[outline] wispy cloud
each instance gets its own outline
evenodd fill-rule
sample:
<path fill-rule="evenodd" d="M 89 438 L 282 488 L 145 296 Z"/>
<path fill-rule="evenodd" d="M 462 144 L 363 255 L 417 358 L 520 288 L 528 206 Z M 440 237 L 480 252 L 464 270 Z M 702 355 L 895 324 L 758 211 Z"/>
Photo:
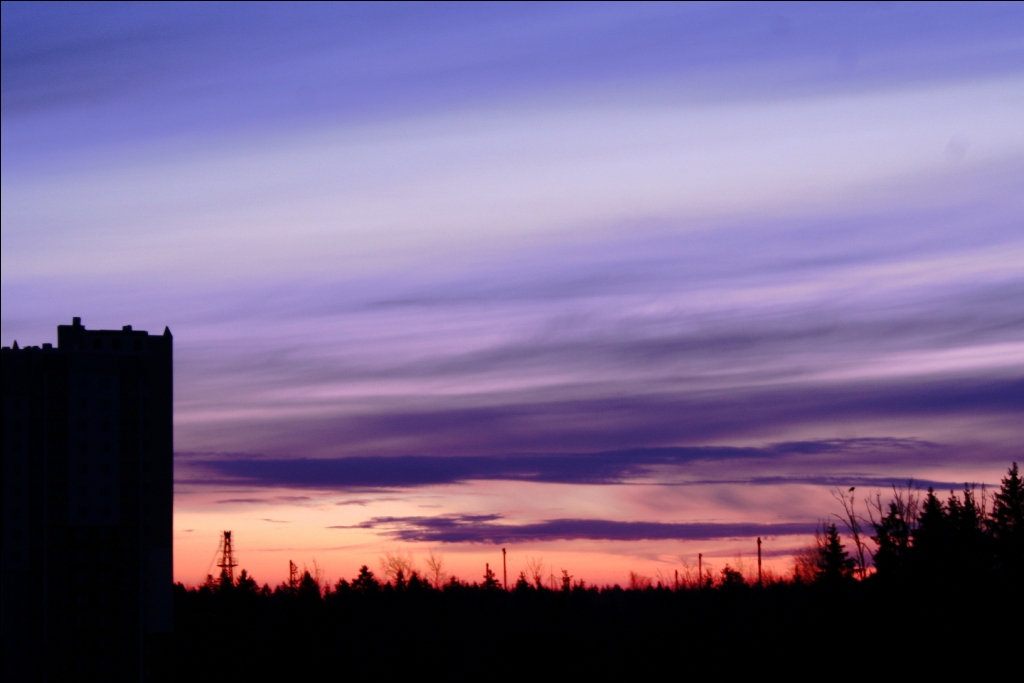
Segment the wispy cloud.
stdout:
<path fill-rule="evenodd" d="M 216 504 L 282 504 L 280 503 L 292 504 L 299 503 L 310 500 L 310 496 L 272 496 L 270 497 L 261 497 L 231 498 L 216 500 Z"/>
<path fill-rule="evenodd" d="M 809 534 L 813 532 L 817 525 L 806 523 L 755 524 L 751 523 L 684 523 L 630 522 L 593 519 L 553 519 L 531 524 L 503 524 L 499 515 L 444 515 L 433 517 L 377 517 L 354 526 L 340 526 L 331 528 L 354 528 L 378 530 L 385 535 L 402 542 L 466 543 L 500 544 L 582 539 L 628 541 L 655 540 L 704 540 L 764 536 L 768 537 Z"/>
<path fill-rule="evenodd" d="M 496 480 L 591 485 L 608 485 L 649 481 L 658 484 L 692 485 L 727 484 L 773 485 L 800 483 L 828 486 L 842 485 L 883 486 L 906 483 L 906 477 L 877 477 L 857 473 L 883 462 L 898 463 L 911 473 L 924 463 L 933 464 L 958 457 L 958 450 L 919 440 L 887 438 L 866 438 L 779 443 L 761 447 L 701 447 L 641 448 L 585 453 L 512 454 L 489 456 L 417 456 L 278 459 L 243 455 L 213 457 L 200 455 L 184 456 L 188 467 L 205 471 L 210 484 L 242 483 L 255 486 L 352 490 L 391 488 L 396 489 L 477 481 Z M 712 478 L 687 476 L 686 464 L 715 463 L 723 466 L 728 473 L 739 470 L 728 461 L 766 462 L 777 467 L 798 456 L 803 469 L 846 470 L 848 474 L 797 474 L 737 477 L 728 475 Z M 350 499 L 338 505 L 365 505 L 373 499 Z M 929 481 L 922 484 L 948 488 L 959 484 Z"/>

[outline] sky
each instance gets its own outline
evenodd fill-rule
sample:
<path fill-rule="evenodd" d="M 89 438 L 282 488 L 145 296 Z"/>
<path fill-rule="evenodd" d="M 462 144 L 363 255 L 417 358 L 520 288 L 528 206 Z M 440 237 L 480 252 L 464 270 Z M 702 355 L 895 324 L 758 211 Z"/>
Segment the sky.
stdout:
<path fill-rule="evenodd" d="M 391 554 L 425 567 L 430 552 L 462 579 L 477 580 L 507 552 L 510 577 L 535 566 L 598 583 L 626 583 L 631 571 L 657 579 L 704 565 L 752 570 L 756 536 L 763 536 L 766 567 L 784 574 L 816 525 L 840 509 L 831 492 L 854 485 L 861 498 L 908 480 L 945 491 L 969 481 L 992 486 L 1024 449 L 1024 4 L 996 4 L 81 4 L 2 4 L 1 343 L 52 343 L 56 327 L 79 315 L 88 328 L 172 329 L 175 343 L 175 579 L 195 585 L 209 573 L 221 530 L 232 529 L 237 558 L 259 581 L 281 582 L 291 560 L 336 580 Z"/>

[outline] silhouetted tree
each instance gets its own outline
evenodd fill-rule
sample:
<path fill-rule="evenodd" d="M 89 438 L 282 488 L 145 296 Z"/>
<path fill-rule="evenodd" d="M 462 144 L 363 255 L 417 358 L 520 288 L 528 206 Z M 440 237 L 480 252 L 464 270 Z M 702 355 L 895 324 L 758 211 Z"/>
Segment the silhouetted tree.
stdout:
<path fill-rule="evenodd" d="M 866 577 L 866 545 L 863 539 L 861 522 L 865 520 L 856 514 L 856 508 L 855 487 L 850 487 L 845 493 L 837 487 L 833 491 L 833 496 L 842 504 L 844 514 L 840 517 L 847 528 L 853 541 L 856 554 L 856 570 L 863 581 Z"/>
<path fill-rule="evenodd" d="M 527 565 L 527 569 L 534 585 L 539 590 L 543 590 L 544 570 L 544 565 L 541 558 L 532 557 L 528 559 Z"/>
<path fill-rule="evenodd" d="M 855 561 L 850 558 L 841 541 L 837 528 L 835 524 L 829 524 L 824 530 L 818 563 L 819 572 L 817 577 L 819 581 L 830 584 L 835 584 L 852 578 L 855 565 Z"/>
<path fill-rule="evenodd" d="M 233 581 L 226 568 L 222 570 L 216 582 L 215 590 L 219 592 L 230 592 L 234 587 Z"/>
<path fill-rule="evenodd" d="M 986 531 L 987 519 L 984 503 L 980 506 L 976 503 L 974 492 L 965 484 L 962 502 L 952 491 L 946 504 L 947 516 L 947 544 L 942 564 L 948 579 L 965 584 L 976 582 L 992 569 L 993 557 L 991 537 Z"/>
<path fill-rule="evenodd" d="M 384 556 L 380 558 L 380 562 L 385 582 L 396 582 L 401 572 L 403 584 L 412 574 L 415 570 L 415 565 L 413 557 L 411 553 L 405 553 L 397 552 L 386 552 Z"/>
<path fill-rule="evenodd" d="M 933 488 L 929 487 L 921 507 L 916 527 L 912 533 L 913 546 L 911 552 L 913 559 L 913 571 L 919 576 L 934 579 L 944 573 L 944 564 L 950 561 L 949 553 L 951 549 L 951 528 L 948 510 L 935 494 Z M 951 495 L 949 506 L 959 506 L 959 501 Z"/>
<path fill-rule="evenodd" d="M 485 566 L 484 582 L 481 584 L 483 588 L 490 590 L 496 590 L 500 588 L 500 584 L 496 579 L 494 572 L 490 568 L 488 562 Z"/>
<path fill-rule="evenodd" d="M 446 577 L 444 570 L 444 562 L 443 555 L 435 551 L 431 550 L 426 561 L 427 566 L 429 571 L 428 575 L 431 579 L 434 587 L 439 589 L 443 584 Z"/>
<path fill-rule="evenodd" d="M 815 542 L 805 547 L 798 549 L 794 554 L 794 563 L 793 580 L 797 583 L 804 583 L 809 584 L 817 581 L 819 568 L 818 564 L 821 542 L 821 536 L 820 531 L 816 531 L 815 538 Z"/>
<path fill-rule="evenodd" d="M 239 592 L 248 593 L 257 593 L 259 589 L 258 583 L 250 577 L 245 569 L 242 569 L 240 573 L 235 587 Z"/>
<path fill-rule="evenodd" d="M 993 539 L 997 572 L 1018 581 L 1024 578 L 1024 490 L 1016 461 L 1014 462 L 1006 477 L 1001 480 L 1001 487 L 994 497 L 990 525 L 991 534 Z"/>
<path fill-rule="evenodd" d="M 357 577 L 352 582 L 352 589 L 360 592 L 367 593 L 379 591 L 380 585 L 373 573 L 365 564 L 360 569 Z"/>
<path fill-rule="evenodd" d="M 721 571 L 721 587 L 724 589 L 732 589 L 746 586 L 746 582 L 742 574 L 738 571 L 733 569 L 727 564 Z"/>
<path fill-rule="evenodd" d="M 879 576 L 892 579 L 905 577 L 909 567 L 913 533 L 916 527 L 918 516 L 918 499 L 912 491 L 899 489 L 893 486 L 893 499 L 886 505 L 882 503 L 880 493 L 872 504 L 878 516 L 877 522 L 872 515 L 871 522 L 875 532 L 872 537 L 877 547 L 874 557 L 874 563 Z"/>
<path fill-rule="evenodd" d="M 638 573 L 630 570 L 629 579 L 629 588 L 632 590 L 645 590 L 651 587 L 652 581 L 650 577 L 638 574 Z"/>
<path fill-rule="evenodd" d="M 219 584 L 218 580 L 214 578 L 212 574 L 207 574 L 206 578 L 201 587 L 211 592 L 215 592 Z"/>
<path fill-rule="evenodd" d="M 322 597 L 319 583 L 314 578 L 309 571 L 305 571 L 300 579 L 297 593 L 300 599 L 308 601 L 319 601 Z"/>
<path fill-rule="evenodd" d="M 414 570 L 411 574 L 406 584 L 407 591 L 415 592 L 424 590 L 430 588 L 430 582 L 419 576 L 418 572 Z"/>

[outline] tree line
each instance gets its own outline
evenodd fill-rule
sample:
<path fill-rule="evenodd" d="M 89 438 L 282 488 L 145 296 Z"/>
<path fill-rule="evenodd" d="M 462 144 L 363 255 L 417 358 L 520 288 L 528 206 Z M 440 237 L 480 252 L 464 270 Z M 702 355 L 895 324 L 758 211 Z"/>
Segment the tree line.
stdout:
<path fill-rule="evenodd" d="M 832 584 L 857 579 L 889 584 L 915 583 L 934 587 L 942 585 L 967 585 L 980 581 L 1021 580 L 1024 537 L 1024 492 L 1017 463 L 1013 464 L 990 500 L 986 490 L 966 485 L 961 493 L 950 491 L 944 502 L 931 486 L 923 495 L 909 486 L 905 488 L 894 487 L 888 500 L 883 500 L 880 492 L 864 501 L 866 517 L 857 513 L 854 488 L 834 494 L 843 507 L 838 522 L 822 523 L 812 545 L 796 556 L 794 580 Z M 839 525 L 844 527 L 852 552 L 843 543 Z"/>
<path fill-rule="evenodd" d="M 801 644 L 828 646 L 840 614 L 843 631 L 876 633 L 879 617 L 897 608 L 919 622 L 965 618 L 972 623 L 1010 616 L 1011 629 L 982 631 L 964 626 L 928 636 L 934 640 L 956 636 L 961 647 L 984 632 L 989 641 L 1020 632 L 1024 565 L 1024 488 L 1015 462 L 993 496 L 970 486 L 942 498 L 934 491 L 895 487 L 887 499 L 877 494 L 858 505 L 854 489 L 836 493 L 842 512 L 823 522 L 812 544 L 797 556 L 792 577 L 770 576 L 759 585 L 728 565 L 695 581 L 631 582 L 631 586 L 590 586 L 564 572 L 555 581 L 543 579 L 538 565 L 519 575 L 507 591 L 488 565 L 480 580 L 470 582 L 444 576 L 439 559 L 432 556 L 425 576 L 398 555 L 385 558 L 380 576 L 364 565 L 355 577 L 326 586 L 314 568 L 275 588 L 258 584 L 244 569 L 234 581 L 225 574 L 194 588 L 175 585 L 175 642 L 167 671 L 179 677 L 199 669 L 226 673 L 289 674 L 334 652 L 353 657 L 430 658 L 458 650 L 463 664 L 487 659 L 500 642 L 514 649 L 523 662 L 554 648 L 593 662 L 611 658 L 621 663 L 628 653 L 656 647 L 684 648 L 695 657 L 713 657 L 737 647 L 774 652 Z M 908 643 L 925 633 L 912 630 L 900 637 Z"/>

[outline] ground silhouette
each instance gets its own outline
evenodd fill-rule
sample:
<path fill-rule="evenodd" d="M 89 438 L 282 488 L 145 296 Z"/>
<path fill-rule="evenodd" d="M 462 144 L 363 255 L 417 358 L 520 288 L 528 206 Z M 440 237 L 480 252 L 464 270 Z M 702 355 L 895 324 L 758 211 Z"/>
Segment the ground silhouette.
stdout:
<path fill-rule="evenodd" d="M 837 524 L 823 523 L 816 540 L 799 558 L 792 577 L 754 582 L 727 565 L 716 575 L 667 585 L 635 582 L 633 588 L 589 586 L 564 572 L 561 583 L 547 587 L 522 575 L 506 592 L 488 566 L 476 582 L 451 578 L 438 586 L 419 574 L 399 568 L 391 580 L 382 580 L 364 565 L 355 578 L 324 587 L 307 571 L 294 583 L 262 587 L 243 570 L 235 582 L 225 576 L 194 588 L 175 586 L 176 627 L 174 647 L 163 673 L 173 679 L 251 675 L 262 678 L 320 672 L 356 664 L 385 663 L 389 670 L 443 668 L 452 673 L 478 673 L 477 665 L 498 663 L 527 672 L 558 664 L 570 670 L 599 670 L 608 665 L 642 667 L 667 658 L 709 664 L 794 654 L 802 656 L 870 645 L 905 648 L 907 657 L 922 657 L 944 646 L 986 649 L 1009 643 L 1021 631 L 1022 543 L 1024 489 L 1015 463 L 990 501 L 971 486 L 942 500 L 934 491 L 894 488 L 889 499 L 871 499 L 865 518 L 845 516 L 848 541 L 853 535 L 849 527 L 863 522 L 870 530 L 872 567 L 860 567 L 857 548 L 851 553 Z"/>

